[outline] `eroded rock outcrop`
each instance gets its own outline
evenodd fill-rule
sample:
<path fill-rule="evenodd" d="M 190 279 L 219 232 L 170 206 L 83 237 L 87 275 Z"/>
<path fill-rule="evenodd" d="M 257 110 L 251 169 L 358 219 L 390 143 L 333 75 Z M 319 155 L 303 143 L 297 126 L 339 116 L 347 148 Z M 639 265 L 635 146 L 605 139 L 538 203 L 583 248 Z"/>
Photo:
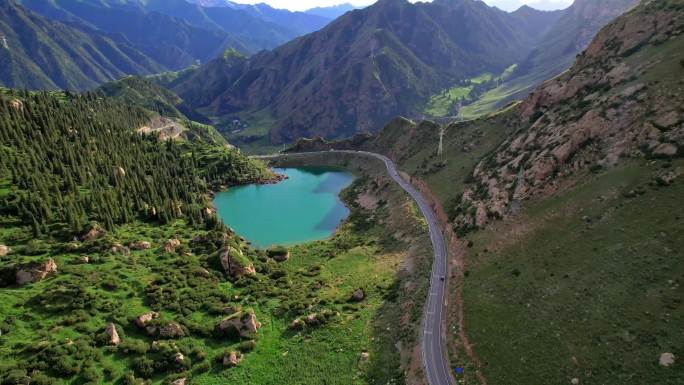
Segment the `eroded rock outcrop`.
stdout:
<path fill-rule="evenodd" d="M 14 109 L 18 111 L 23 111 L 24 109 L 24 105 L 22 101 L 18 99 L 14 99 L 10 101 L 10 106 Z"/>
<path fill-rule="evenodd" d="M 183 138 L 183 133 L 188 130 L 185 126 L 173 119 L 159 116 L 152 119 L 144 126 L 137 129 L 137 132 L 143 134 L 153 134 L 158 136 L 160 140 L 177 140 Z"/>
<path fill-rule="evenodd" d="M 229 351 L 231 352 L 226 352 L 223 357 L 222 363 L 224 367 L 234 367 L 238 366 L 242 359 L 242 354 L 238 352 L 234 351 Z"/>
<path fill-rule="evenodd" d="M 242 311 L 244 312 L 239 312 L 227 317 L 220 321 L 216 328 L 221 334 L 228 335 L 235 335 L 244 338 L 249 338 L 256 334 L 258 330 L 262 325 L 257 319 L 255 314 L 250 311 Z"/>
<path fill-rule="evenodd" d="M 86 241 L 93 241 L 102 237 L 106 234 L 106 230 L 100 226 L 96 224 L 94 224 L 90 226 L 90 228 L 81 236 L 81 240 Z"/>
<path fill-rule="evenodd" d="M 39 262 L 18 266 L 16 269 L 16 284 L 21 285 L 37 282 L 57 273 L 58 267 L 55 261 L 51 257 L 49 259 L 43 262 Z"/>
<path fill-rule="evenodd" d="M 149 322 L 159 317 L 159 313 L 157 312 L 152 311 L 141 315 L 137 317 L 136 318 L 134 322 L 138 327 L 143 328 L 147 327 Z"/>
<path fill-rule="evenodd" d="M 675 157 L 680 155 L 684 144 L 684 94 L 672 90 L 673 85 L 649 80 L 649 73 L 663 70 L 664 58 L 653 57 L 628 60 L 634 53 L 657 46 L 673 39 L 681 39 L 684 32 L 684 18 L 678 17 L 681 13 L 668 11 L 656 2 L 643 2 L 637 9 L 622 16 L 601 31 L 570 70 L 546 82 L 530 94 L 517 108 L 517 116 L 512 124 L 515 132 L 494 151 L 479 163 L 472 174 L 473 183 L 464 193 L 457 207 L 456 228 L 463 231 L 484 226 L 492 219 L 506 216 L 522 201 L 538 195 L 555 191 L 562 179 L 599 167 L 612 167 L 625 157 Z"/>
<path fill-rule="evenodd" d="M 240 249 L 231 246 L 227 246 L 219 252 L 219 259 L 224 270 L 230 277 L 237 278 L 244 276 L 248 276 L 256 274 L 256 270 L 251 262 L 243 253 Z"/>
<path fill-rule="evenodd" d="M 115 346 L 120 344 L 121 340 L 114 324 L 112 323 L 111 323 L 106 326 L 105 332 L 107 336 L 108 341 L 107 341 L 109 345 L 111 345 Z"/>
<path fill-rule="evenodd" d="M 164 245 L 163 250 L 169 253 L 173 253 L 175 252 L 177 247 L 181 246 L 181 241 L 177 239 L 169 239 Z"/>
<path fill-rule="evenodd" d="M 662 353 L 659 358 L 659 365 L 663 367 L 667 367 L 672 366 L 675 362 L 675 355 L 672 353 L 666 352 L 668 353 Z"/>

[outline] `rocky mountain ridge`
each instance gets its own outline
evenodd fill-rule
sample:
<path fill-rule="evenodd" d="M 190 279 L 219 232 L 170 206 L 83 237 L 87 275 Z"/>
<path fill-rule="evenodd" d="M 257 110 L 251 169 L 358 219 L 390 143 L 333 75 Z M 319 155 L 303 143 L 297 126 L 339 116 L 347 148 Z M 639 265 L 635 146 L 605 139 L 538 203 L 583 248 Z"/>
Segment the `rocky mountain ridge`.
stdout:
<path fill-rule="evenodd" d="M 672 1 L 644 1 L 638 8 L 628 13 L 602 30 L 569 71 L 543 84 L 516 108 L 522 126 L 476 167 L 474 173 L 475 185 L 464 193 L 459 209 L 461 213 L 456 220 L 457 226 L 468 228 L 485 226 L 489 219 L 507 215 L 512 204 L 558 187 L 559 178 L 597 167 L 611 167 L 625 157 L 680 157 L 684 142 L 684 115 L 682 94 L 684 69 L 683 52 L 684 4 Z"/>
<path fill-rule="evenodd" d="M 0 33 L 2 40 L 0 47 L 0 84 L 9 87 L 63 89 L 81 90 L 93 87 L 100 83 L 129 74 L 146 74 L 163 70 L 163 66 L 125 42 L 91 29 L 74 27 L 63 23 L 50 21 L 19 6 L 12 0 L 0 2 Z"/>
<path fill-rule="evenodd" d="M 488 71 L 498 73 L 523 58 L 536 39 L 533 29 L 544 29 L 555 20 L 553 14 L 538 11 L 516 14 L 510 14 L 487 6 L 480 1 L 464 0 L 412 4 L 405 0 L 382 0 L 367 8 L 347 13 L 322 30 L 302 37 L 269 52 L 264 52 L 239 62 L 218 60 L 207 64 L 180 81 L 173 89 L 192 105 L 214 116 L 256 114 L 268 116 L 274 122 L 270 129 L 269 137 L 273 143 L 288 142 L 304 136 L 323 135 L 327 137 L 339 137 L 365 131 L 375 132 L 392 116 L 414 112 L 429 97 L 453 82 Z"/>

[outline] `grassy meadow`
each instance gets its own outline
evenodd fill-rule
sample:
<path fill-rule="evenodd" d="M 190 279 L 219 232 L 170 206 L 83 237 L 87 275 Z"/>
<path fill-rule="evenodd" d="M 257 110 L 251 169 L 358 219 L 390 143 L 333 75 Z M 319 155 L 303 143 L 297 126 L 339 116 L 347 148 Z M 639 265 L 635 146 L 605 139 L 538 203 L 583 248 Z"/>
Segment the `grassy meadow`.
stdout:
<path fill-rule="evenodd" d="M 551 198 L 530 203 L 520 217 L 493 224 L 485 230 L 469 235 L 467 239 L 473 247 L 468 249 L 464 295 L 468 336 L 476 344 L 475 351 L 484 365 L 483 372 L 490 383 L 567 383 L 576 378 L 583 384 L 679 384 L 684 376 L 681 364 L 665 369 L 658 364 L 660 355 L 667 352 L 682 356 L 684 312 L 682 304 L 684 275 L 683 247 L 684 217 L 681 206 L 684 187 L 680 180 L 668 187 L 658 182 L 656 175 L 663 170 L 683 166 L 681 161 L 673 162 L 636 160 L 614 169 L 602 170 Z M 473 366 L 454 348 L 452 361 L 473 370 Z"/>

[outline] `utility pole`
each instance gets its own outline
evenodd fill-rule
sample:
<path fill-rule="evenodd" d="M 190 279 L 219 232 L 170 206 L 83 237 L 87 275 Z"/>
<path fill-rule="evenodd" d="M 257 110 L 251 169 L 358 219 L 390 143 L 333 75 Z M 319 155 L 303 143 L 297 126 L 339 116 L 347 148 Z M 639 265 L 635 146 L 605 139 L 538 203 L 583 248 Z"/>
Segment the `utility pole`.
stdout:
<path fill-rule="evenodd" d="M 439 142 L 438 152 L 437 154 L 438 156 L 442 156 L 443 154 L 443 140 L 445 133 L 446 129 L 443 125 L 441 128 L 440 126 L 440 130 L 439 137 L 440 135 Z"/>

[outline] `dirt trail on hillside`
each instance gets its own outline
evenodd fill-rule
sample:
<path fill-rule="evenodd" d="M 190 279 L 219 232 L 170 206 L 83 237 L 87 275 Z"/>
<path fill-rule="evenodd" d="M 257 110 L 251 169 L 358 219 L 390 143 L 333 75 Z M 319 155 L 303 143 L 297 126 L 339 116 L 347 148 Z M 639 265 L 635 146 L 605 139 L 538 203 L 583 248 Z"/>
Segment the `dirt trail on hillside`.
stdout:
<path fill-rule="evenodd" d="M 466 264 L 465 259 L 466 249 L 463 241 L 459 239 L 453 230 L 446 213 L 440 201 L 429 188 L 425 182 L 419 179 L 402 172 L 402 176 L 418 189 L 424 197 L 428 200 L 430 205 L 437 216 L 445 236 L 449 252 L 451 255 L 449 273 L 451 277 L 449 284 L 453 290 L 447 290 L 447 303 L 453 297 L 453 301 L 449 307 L 454 309 L 457 319 L 457 334 L 460 341 L 467 356 L 477 367 L 476 375 L 480 385 L 487 385 L 486 379 L 481 370 L 482 364 L 480 360 L 475 353 L 473 347 L 467 336 L 465 323 L 464 312 L 463 287 L 465 280 L 464 272 Z M 448 331 L 448 326 L 443 329 Z"/>

